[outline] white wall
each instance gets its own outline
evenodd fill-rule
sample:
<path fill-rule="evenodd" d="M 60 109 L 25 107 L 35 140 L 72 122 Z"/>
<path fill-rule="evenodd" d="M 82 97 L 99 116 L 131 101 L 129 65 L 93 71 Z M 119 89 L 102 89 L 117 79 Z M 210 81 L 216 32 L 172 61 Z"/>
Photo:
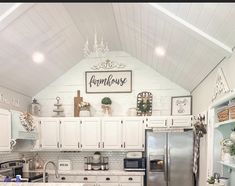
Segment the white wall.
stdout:
<path fill-rule="evenodd" d="M 232 57 L 226 59 L 208 76 L 192 93 L 193 99 L 194 97 L 193 109 L 193 113 L 196 114 L 207 110 L 212 101 L 211 101 L 214 94 L 214 90 L 216 77 L 218 69 L 218 68 L 222 68 L 224 74 L 230 89 L 235 89 L 235 70 L 234 72 L 235 66 L 235 55 L 230 56 Z M 200 159 L 200 186 L 204 186 L 207 178 L 206 166 L 207 160 L 207 148 L 206 150 L 207 138 L 205 137 L 201 140 Z"/>
<path fill-rule="evenodd" d="M 224 74 L 230 89 L 235 89 L 235 70 L 234 72 L 235 66 L 235 56 L 234 54 L 229 58 L 225 59 L 206 79 L 192 92 L 193 98 L 194 96 L 193 112 L 196 114 L 208 109 L 208 106 L 212 103 L 211 101 L 214 94 L 215 81 L 218 68 L 222 68 Z"/>
<path fill-rule="evenodd" d="M 24 95 L 13 91 L 6 88 L 0 86 L 0 108 L 8 109 L 12 109 L 21 111 L 25 111 L 24 112 L 28 110 L 28 106 L 31 102 L 31 97 L 27 96 Z"/>
<path fill-rule="evenodd" d="M 170 108 L 171 96 L 189 95 L 189 92 L 162 76 L 150 67 L 147 66 L 135 58 L 123 52 L 110 52 L 109 57 L 113 61 L 125 64 L 126 66 L 125 70 L 132 70 L 132 76 L 133 82 L 132 93 L 117 93 L 95 94 L 85 94 L 85 71 L 91 71 L 91 67 L 98 64 L 102 60 L 99 58 L 89 58 L 81 60 L 79 63 L 44 89 L 34 96 L 38 100 L 42 107 L 41 110 L 41 116 L 50 116 L 54 115 L 53 111 L 54 107 L 54 103 L 56 103 L 56 96 L 61 96 L 61 102 L 64 107 L 66 116 L 73 116 L 73 100 L 77 93 L 77 90 L 80 90 L 84 101 L 91 103 L 92 116 L 98 116 L 102 115 L 101 110 L 101 99 L 106 96 L 109 96 L 112 100 L 112 104 L 113 116 L 127 115 L 128 108 L 132 107 L 136 107 L 136 101 L 138 93 L 144 91 L 150 91 L 153 95 L 153 106 L 154 114 L 163 115 L 170 115 Z"/>

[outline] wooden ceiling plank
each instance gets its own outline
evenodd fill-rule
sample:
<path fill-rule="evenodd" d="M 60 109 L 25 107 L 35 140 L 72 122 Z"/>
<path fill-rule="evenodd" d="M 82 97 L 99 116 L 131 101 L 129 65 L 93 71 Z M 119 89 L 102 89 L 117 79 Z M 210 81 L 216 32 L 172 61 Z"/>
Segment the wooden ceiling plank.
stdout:
<path fill-rule="evenodd" d="M 182 25 L 186 28 L 194 33 L 195 33 L 200 36 L 201 36 L 202 39 L 206 39 L 208 41 L 224 50 L 226 53 L 231 54 L 232 54 L 232 52 L 231 48 L 226 45 L 220 41 L 206 33 L 201 30 L 193 25 L 189 23 L 183 19 L 177 16 L 166 9 L 162 7 L 156 3 L 148 3 L 162 13 L 178 23 L 180 23 L 180 25 Z"/>

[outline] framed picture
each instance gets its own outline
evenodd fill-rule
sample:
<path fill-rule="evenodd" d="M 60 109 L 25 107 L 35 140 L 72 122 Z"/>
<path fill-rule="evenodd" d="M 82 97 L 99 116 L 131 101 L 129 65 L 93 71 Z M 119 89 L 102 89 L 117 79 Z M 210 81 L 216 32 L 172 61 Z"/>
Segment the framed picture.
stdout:
<path fill-rule="evenodd" d="M 130 70 L 121 70 L 119 71 L 86 71 L 85 73 L 85 77 L 86 93 L 128 93 L 132 92 L 132 71 Z"/>
<path fill-rule="evenodd" d="M 171 115 L 191 115 L 192 113 L 192 97 L 190 94 L 189 96 L 185 96 L 171 97 Z"/>

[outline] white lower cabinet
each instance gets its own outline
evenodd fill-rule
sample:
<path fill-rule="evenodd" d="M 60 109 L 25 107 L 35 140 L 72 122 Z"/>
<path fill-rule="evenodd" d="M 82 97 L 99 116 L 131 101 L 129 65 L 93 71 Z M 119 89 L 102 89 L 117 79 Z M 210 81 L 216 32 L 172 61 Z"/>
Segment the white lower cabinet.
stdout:
<path fill-rule="evenodd" d="M 53 182 L 72 183 L 84 183 L 84 186 L 143 186 L 143 176 L 118 176 L 104 175 L 106 176 L 101 175 L 97 176 L 85 175 L 82 176 L 78 175 L 69 175 L 63 174 L 58 178 L 56 178 L 55 175 L 49 175 L 49 182 Z"/>
<path fill-rule="evenodd" d="M 120 183 L 119 186 L 143 186 L 143 184 L 141 183 Z"/>
<path fill-rule="evenodd" d="M 2 109 L 0 109 L 0 122 L 1 132 L 2 130 L 0 137 L 0 151 L 10 151 L 11 149 L 11 144 L 10 146 L 11 138 L 11 114 L 8 110 Z"/>

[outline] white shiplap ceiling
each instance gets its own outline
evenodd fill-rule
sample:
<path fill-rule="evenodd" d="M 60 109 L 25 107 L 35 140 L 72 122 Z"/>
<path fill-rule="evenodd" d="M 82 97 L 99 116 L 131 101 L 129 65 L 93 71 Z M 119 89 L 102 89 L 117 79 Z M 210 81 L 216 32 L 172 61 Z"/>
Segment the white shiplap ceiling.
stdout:
<path fill-rule="evenodd" d="M 36 4 L 0 4 L 0 78 L 0 85 L 17 91 L 29 96 L 34 95 L 69 69 L 80 61 L 83 57 L 82 49 L 87 38 L 90 40 L 94 37 L 94 28 L 96 28 L 97 33 L 103 36 L 108 43 L 111 50 L 123 50 L 150 66 L 163 75 L 188 90 L 192 91 L 200 82 L 224 57 L 232 55 L 232 49 L 235 45 L 235 23 L 233 19 L 235 16 L 235 3 L 160 3 L 156 4 L 140 3 L 43 3 Z M 40 51 L 45 54 L 46 60 L 44 63 L 39 65 L 32 62 L 31 56 L 34 51 Z M 163 46 L 166 50 L 166 57 L 159 57 L 155 55 L 154 50 L 156 46 Z"/>

